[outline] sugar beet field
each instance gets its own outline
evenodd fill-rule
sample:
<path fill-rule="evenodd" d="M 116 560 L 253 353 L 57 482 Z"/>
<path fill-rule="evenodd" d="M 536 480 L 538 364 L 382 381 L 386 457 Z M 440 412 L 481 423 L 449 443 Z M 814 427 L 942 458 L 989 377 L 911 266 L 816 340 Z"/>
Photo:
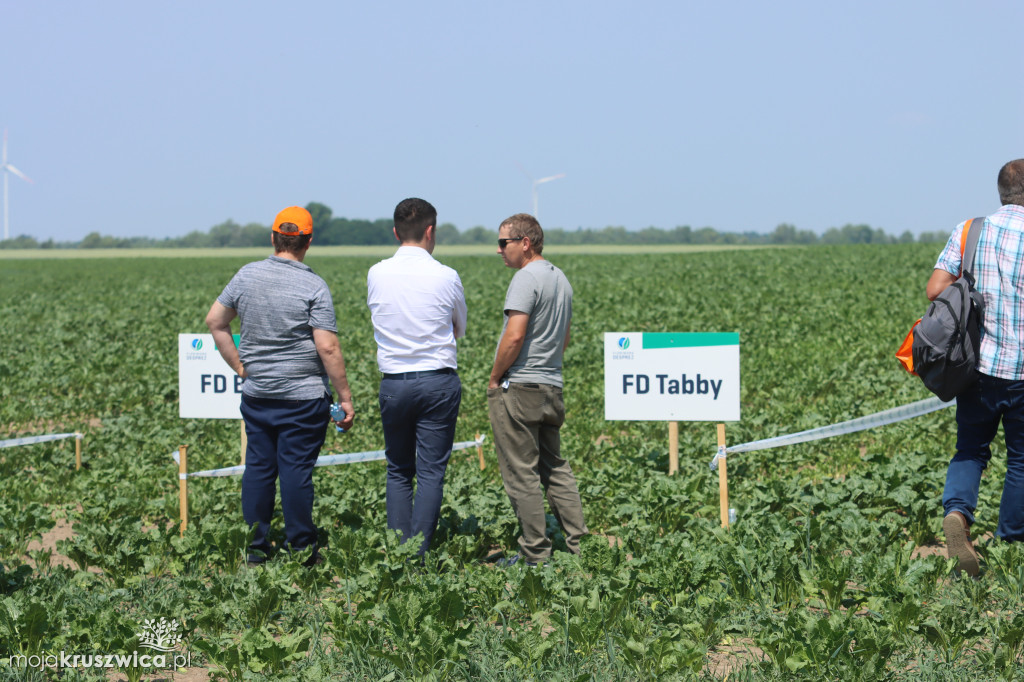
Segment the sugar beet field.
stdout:
<path fill-rule="evenodd" d="M 204 312 L 236 269 L 252 257 L 0 260 L 0 438 L 81 431 L 84 467 L 76 472 L 74 439 L 0 449 L 0 679 L 459 680 L 965 680 L 1020 679 L 1024 629 L 1024 550 L 985 538 L 980 580 L 956 578 L 941 546 L 941 487 L 955 439 L 952 409 L 852 435 L 729 457 L 730 498 L 738 519 L 727 531 L 719 526 L 718 475 L 707 466 L 716 449 L 715 424 L 683 422 L 679 430 L 680 470 L 669 477 L 667 426 L 657 422 L 604 421 L 602 334 L 607 331 L 740 332 L 743 419 L 726 427 L 729 443 L 742 443 L 845 421 L 930 397 L 917 380 L 900 371 L 892 353 L 925 304 L 923 290 L 939 245 L 855 246 L 619 255 L 549 255 L 575 286 L 573 341 L 567 353 L 563 450 L 574 465 L 590 530 L 579 558 L 557 550 L 552 562 L 536 570 L 499 569 L 486 559 L 499 549 L 514 551 L 517 529 L 489 440 L 485 390 L 510 271 L 494 256 L 445 256 L 443 244 L 436 255 L 461 273 L 469 305 L 469 332 L 458 348 L 464 395 L 456 441 L 486 434 L 484 472 L 473 449 L 453 454 L 434 551 L 421 569 L 386 530 L 382 462 L 317 468 L 315 516 L 322 528 L 325 562 L 310 571 L 281 555 L 260 571 L 246 568 L 238 477 L 190 481 L 191 523 L 180 538 L 177 469 L 169 453 L 186 443 L 192 471 L 238 464 L 240 427 L 235 421 L 178 419 L 177 334 L 204 331 Z M 317 255 L 315 245 L 307 262 L 331 284 L 359 418 L 351 434 L 327 436 L 329 454 L 381 449 L 375 349 L 365 298 L 365 276 L 376 257 Z M 163 618 L 176 631 L 175 652 L 189 657 L 180 671 L 152 670 L 133 660 L 109 667 L 61 666 L 61 655 L 141 654 L 140 637 Z M 994 532 L 1003 470 L 1001 438 L 982 484 L 976 537 Z M 48 658 L 55 668 L 22 666 Z"/>

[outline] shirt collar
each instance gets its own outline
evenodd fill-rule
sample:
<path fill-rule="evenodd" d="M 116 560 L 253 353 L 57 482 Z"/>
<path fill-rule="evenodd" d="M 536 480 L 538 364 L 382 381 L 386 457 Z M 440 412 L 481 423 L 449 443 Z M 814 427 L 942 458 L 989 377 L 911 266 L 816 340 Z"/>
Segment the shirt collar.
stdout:
<path fill-rule="evenodd" d="M 425 249 L 421 247 L 415 246 L 402 245 L 398 249 L 395 254 L 396 257 L 411 258 L 426 258 L 433 259 L 432 255 Z"/>
<path fill-rule="evenodd" d="M 997 213 L 1003 212 L 1010 213 L 1020 216 L 1024 215 L 1024 206 L 1013 204 L 1006 204 L 1002 205 Z"/>
<path fill-rule="evenodd" d="M 280 257 L 275 255 L 272 255 L 267 258 L 276 263 L 288 265 L 289 266 L 298 267 L 305 270 L 312 270 L 309 266 L 302 262 Z"/>

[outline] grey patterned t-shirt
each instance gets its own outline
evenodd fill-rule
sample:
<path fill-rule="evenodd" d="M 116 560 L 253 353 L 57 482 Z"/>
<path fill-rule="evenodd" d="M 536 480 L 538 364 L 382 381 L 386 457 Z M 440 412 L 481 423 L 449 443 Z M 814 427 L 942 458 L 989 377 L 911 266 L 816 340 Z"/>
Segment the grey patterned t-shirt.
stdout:
<path fill-rule="evenodd" d="M 289 400 L 313 400 L 330 393 L 328 378 L 315 346 L 312 334 L 313 328 L 337 333 L 336 319 L 331 294 L 326 282 L 303 263 L 271 255 L 268 259 L 243 266 L 230 281 L 217 300 L 224 306 L 236 310 L 240 318 L 239 356 L 247 375 L 242 391 L 249 397 Z"/>

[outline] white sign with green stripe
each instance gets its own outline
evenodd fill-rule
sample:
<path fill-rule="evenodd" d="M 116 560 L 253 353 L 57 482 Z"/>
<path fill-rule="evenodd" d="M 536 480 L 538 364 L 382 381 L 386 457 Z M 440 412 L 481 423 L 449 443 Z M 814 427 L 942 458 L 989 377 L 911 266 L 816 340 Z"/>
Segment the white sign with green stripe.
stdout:
<path fill-rule="evenodd" d="M 184 418 L 227 419 L 241 419 L 240 409 L 242 380 L 224 361 L 217 349 L 211 334 L 179 334 L 178 366 L 179 370 L 179 417 Z M 238 335 L 234 335 L 235 345 L 239 342 Z"/>
<path fill-rule="evenodd" d="M 610 420 L 653 421 L 738 421 L 740 417 L 739 333 L 671 333 L 605 332 L 605 419 Z"/>

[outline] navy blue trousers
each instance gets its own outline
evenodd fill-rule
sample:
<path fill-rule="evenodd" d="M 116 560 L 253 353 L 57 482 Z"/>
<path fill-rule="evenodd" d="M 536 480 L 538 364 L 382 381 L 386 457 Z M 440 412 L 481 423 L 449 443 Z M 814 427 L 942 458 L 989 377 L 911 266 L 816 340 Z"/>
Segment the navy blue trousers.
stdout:
<path fill-rule="evenodd" d="M 462 392 L 461 383 L 457 373 L 424 376 L 412 379 L 381 379 L 379 401 L 385 441 L 387 463 L 386 500 L 388 528 L 400 531 L 403 542 L 419 533 L 424 536 L 418 552 L 425 554 L 438 524 L 443 493 L 444 476 L 451 453 Z"/>
<path fill-rule="evenodd" d="M 276 482 L 279 478 L 287 548 L 298 551 L 312 546 L 315 555 L 317 546 L 317 529 L 312 518 L 314 492 L 312 478 L 314 466 L 324 442 L 329 421 L 330 400 L 328 396 L 313 400 L 281 400 L 254 398 L 242 394 L 241 412 L 244 419 L 247 437 L 246 466 L 242 479 L 242 508 L 245 521 L 250 527 L 256 526 L 255 535 L 250 546 L 250 562 L 264 559 L 257 552 L 269 556 L 271 549 L 268 533 L 275 505 Z"/>
<path fill-rule="evenodd" d="M 943 496 L 945 514 L 955 511 L 961 512 L 969 523 L 974 523 L 981 477 L 991 458 L 990 444 L 996 435 L 999 424 L 1003 424 L 1007 462 L 996 535 L 1004 541 L 1024 542 L 1024 381 L 1008 380 L 980 374 L 979 379 L 974 385 L 957 396 L 956 415 L 958 430 L 956 453 L 949 464 Z"/>

